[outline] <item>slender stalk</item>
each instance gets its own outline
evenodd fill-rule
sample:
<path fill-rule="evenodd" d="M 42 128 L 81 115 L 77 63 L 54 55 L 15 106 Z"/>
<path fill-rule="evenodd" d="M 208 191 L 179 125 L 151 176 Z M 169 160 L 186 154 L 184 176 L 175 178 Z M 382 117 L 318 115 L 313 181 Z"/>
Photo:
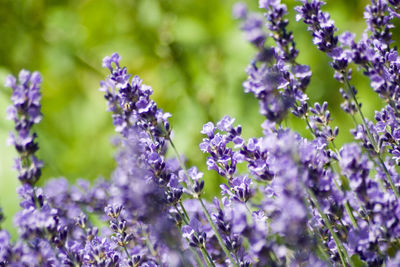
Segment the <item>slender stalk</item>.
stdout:
<path fill-rule="evenodd" d="M 353 226 L 354 227 L 357 229 L 358 229 L 358 225 L 356 220 L 352 211 L 352 209 L 348 201 L 347 200 L 344 204 L 344 205 L 346 212 L 348 215 Z M 333 165 L 332 164 L 332 168 L 338 175 L 342 176 L 341 172 L 335 169 Z M 341 190 L 339 184 L 334 180 L 336 187 L 340 190 Z M 339 153 L 337 152 L 336 152 L 340 160 L 340 158 L 341 158 Z M 336 146 L 335 145 L 334 147 L 337 151 Z M 334 143 L 332 144 L 334 145 Z"/>
<path fill-rule="evenodd" d="M 229 251 L 224 243 L 220 234 L 219 233 L 217 228 L 212 220 L 210 215 L 207 209 L 206 208 L 204 203 L 201 198 L 198 198 L 199 202 L 200 202 L 207 219 L 215 234 L 224 252 L 229 258 L 234 266 L 239 267 L 239 266 L 234 260 Z"/>
<path fill-rule="evenodd" d="M 385 173 L 388 178 L 388 181 L 397 199 L 400 199 L 400 195 L 398 190 L 394 184 L 392 179 L 386 166 L 380 155 L 378 153 L 378 159 L 382 166 Z"/>
<path fill-rule="evenodd" d="M 157 255 L 157 253 L 154 248 L 152 243 L 150 241 L 147 234 L 143 235 L 145 236 L 145 242 L 151 253 L 155 258 Z"/>
<path fill-rule="evenodd" d="M 319 243 L 317 247 L 322 256 L 324 261 L 328 262 L 330 261 L 330 257 L 329 256 L 324 249 Z"/>
<path fill-rule="evenodd" d="M 342 243 L 334 231 L 332 226 L 328 218 L 325 213 L 324 214 L 312 190 L 308 189 L 306 190 L 314 203 L 317 209 L 328 228 L 328 229 L 331 234 L 338 249 L 338 252 L 343 266 L 347 266 L 346 261 L 353 267 L 355 267 L 352 261 L 350 260 L 346 250 L 345 249 Z"/>
<path fill-rule="evenodd" d="M 308 118 L 308 117 L 307 113 L 304 117 L 306 121 L 308 127 L 313 136 L 316 136 L 313 128 L 312 128 Z"/>
<path fill-rule="evenodd" d="M 207 259 L 208 259 L 208 262 L 212 265 L 210 266 L 216 267 L 212 259 L 207 250 L 203 247 L 202 246 L 201 251 L 202 253 L 204 258 Z"/>
<path fill-rule="evenodd" d="M 124 251 L 128 258 L 129 259 L 131 259 L 131 256 L 125 244 L 123 247 Z"/>
<path fill-rule="evenodd" d="M 202 207 L 204 213 L 207 219 L 217 238 L 220 245 L 224 252 L 228 257 L 233 265 L 237 267 L 239 267 L 238 263 L 234 260 L 228 249 L 225 244 L 216 226 L 212 220 L 210 215 L 200 195 L 197 198 L 199 201 Z M 193 185 L 193 181 L 189 175 L 185 166 L 180 158 L 180 156 L 173 142 L 169 137 L 168 139 L 177 157 L 182 169 L 183 169 L 191 185 Z"/>
<path fill-rule="evenodd" d="M 317 249 L 319 250 L 323 260 L 327 262 L 330 262 L 330 258 L 328 254 L 326 252 L 324 248 L 321 244 L 323 244 L 322 241 L 322 236 L 320 234 L 316 234 L 318 240 Z M 309 234 L 312 235 L 314 234 L 310 231 L 312 230 L 308 230 Z M 317 232 L 314 228 L 314 233 L 318 233 Z"/>
<path fill-rule="evenodd" d="M 347 78 L 347 73 L 345 73 L 344 77 L 346 88 L 347 86 L 347 91 L 350 93 L 353 100 L 355 104 L 357 110 L 361 117 L 362 121 L 363 124 L 367 132 L 367 134 L 370 140 L 372 145 L 374 146 L 374 150 L 378 153 L 379 152 L 376 147 L 376 143 L 373 137 L 367 124 L 366 118 L 365 117 L 361 109 L 360 105 L 352 88 L 348 79 Z"/>
<path fill-rule="evenodd" d="M 201 258 L 194 248 L 190 248 L 193 254 L 195 255 L 197 264 L 199 264 L 199 266 L 204 267 L 205 267 L 205 266 L 202 260 L 201 259 Z M 207 266 L 209 266 L 208 263 Z"/>
<path fill-rule="evenodd" d="M 252 216 L 252 213 L 250 209 L 247 204 L 247 202 L 244 202 L 244 206 L 245 206 L 250 216 Z"/>
<path fill-rule="evenodd" d="M 346 201 L 344 205 L 346 211 L 349 216 L 350 220 L 352 224 L 355 229 L 358 229 L 358 225 L 356 220 L 354 216 L 348 201 Z"/>
<path fill-rule="evenodd" d="M 179 203 L 179 204 L 183 212 L 183 213 L 187 219 L 188 220 L 187 224 L 189 224 L 189 217 L 184 206 L 180 200 Z"/>
<path fill-rule="evenodd" d="M 181 213 L 175 204 L 175 209 L 178 213 L 179 215 L 183 220 L 185 224 L 189 225 L 189 220 L 187 215 Z"/>
<path fill-rule="evenodd" d="M 358 229 L 357 221 L 356 220 L 352 212 L 352 210 L 348 202 L 348 200 L 344 205 L 347 213 L 353 226 L 357 229 Z M 315 133 L 311 127 L 308 118 L 308 116 L 305 116 L 305 119 L 310 130 L 313 136 L 315 136 Z M 333 140 L 329 143 L 331 143 L 333 147 L 339 158 L 340 158 L 340 155 L 335 144 L 334 140 Z M 339 191 L 341 189 L 335 179 L 334 182 Z M 332 164 L 332 169 L 337 173 L 340 175 L 342 174 L 334 168 Z"/>
<path fill-rule="evenodd" d="M 347 78 L 346 75 L 344 77 L 348 92 L 350 93 L 354 102 L 356 106 L 357 110 L 361 117 L 363 125 L 367 132 L 368 137 L 370 141 L 374 148 L 375 153 L 378 155 L 378 159 L 385 173 L 387 179 L 397 199 L 400 199 L 400 194 L 398 190 L 395 186 L 386 166 L 380 155 L 380 151 L 372 135 L 368 126 L 364 115 L 361 109 L 357 99 Z"/>

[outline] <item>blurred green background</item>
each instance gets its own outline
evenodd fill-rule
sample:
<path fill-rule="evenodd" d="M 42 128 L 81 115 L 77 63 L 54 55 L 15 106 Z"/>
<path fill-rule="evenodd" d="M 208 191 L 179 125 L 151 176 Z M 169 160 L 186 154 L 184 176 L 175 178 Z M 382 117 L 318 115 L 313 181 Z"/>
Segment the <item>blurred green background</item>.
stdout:
<path fill-rule="evenodd" d="M 100 67 L 102 58 L 118 50 L 122 58 L 122 65 L 126 65 L 130 73 L 137 74 L 154 89 L 154 98 L 164 110 L 173 114 L 171 121 L 174 131 L 174 139 L 178 149 L 188 157 L 190 165 L 196 165 L 206 173 L 206 189 L 208 198 L 218 193 L 217 176 L 205 168 L 205 158 L 197 146 L 202 138 L 200 131 L 207 121 L 217 121 L 226 114 L 236 118 L 236 122 L 244 126 L 244 137 L 261 136 L 260 125 L 264 118 L 258 113 L 258 105 L 254 96 L 244 94 L 241 84 L 246 78 L 245 68 L 255 51 L 244 39 L 239 27 L 240 23 L 232 18 L 231 11 L 234 0 L 59 0 L 55 1 L 33 0 L 0 0 L 0 80 L 10 73 L 17 74 L 20 69 L 39 70 L 44 77 L 42 109 L 44 116 L 42 123 L 36 127 L 39 137 L 40 147 L 39 156 L 45 163 L 42 182 L 50 178 L 63 176 L 73 181 L 79 178 L 94 179 L 100 176 L 109 177 L 114 166 L 113 157 L 114 150 L 109 141 L 114 132 L 109 113 L 104 110 L 106 106 L 102 93 L 98 91 L 99 82 L 109 73 Z M 332 78 L 333 72 L 328 63 L 328 58 L 312 45 L 311 37 L 302 22 L 295 22 L 293 7 L 299 2 L 292 0 L 287 0 L 290 22 L 300 54 L 298 62 L 311 65 L 313 75 L 308 92 L 312 102 L 329 100 L 334 125 L 340 125 L 339 144 L 350 140 L 351 121 L 340 109 L 341 98 L 338 92 L 340 85 Z M 11 89 L 3 87 L 1 82 L 0 99 L 0 204 L 4 209 L 7 217 L 4 226 L 12 230 L 12 216 L 18 209 L 18 197 L 15 190 L 18 185 L 15 172 L 12 168 L 15 153 L 13 147 L 6 146 L 6 139 L 13 126 L 11 122 L 5 120 L 5 111 L 9 103 Z M 358 38 L 365 27 L 362 17 L 366 0 L 336 0 L 328 2 L 324 9 L 329 11 L 341 31 L 350 30 L 356 33 Z M 367 78 L 355 74 L 354 82 L 359 90 L 366 114 L 372 119 L 373 111 L 382 104 L 369 87 Z M 292 118 L 284 122 L 306 136 L 305 123 Z M 257 0 L 247 2 L 253 11 L 259 11 Z"/>

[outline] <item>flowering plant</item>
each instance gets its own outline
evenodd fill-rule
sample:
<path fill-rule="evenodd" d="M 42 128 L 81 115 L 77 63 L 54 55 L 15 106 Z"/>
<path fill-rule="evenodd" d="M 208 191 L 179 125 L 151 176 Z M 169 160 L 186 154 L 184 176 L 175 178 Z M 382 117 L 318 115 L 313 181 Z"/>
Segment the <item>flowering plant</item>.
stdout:
<path fill-rule="evenodd" d="M 246 5 L 239 3 L 234 6 L 233 15 L 242 21 L 241 27 L 248 41 L 256 47 L 257 53 L 246 70 L 248 76 L 243 85 L 245 93 L 252 93 L 258 99 L 261 113 L 266 119 L 262 125 L 263 135 L 245 140 L 242 136 L 242 127 L 227 115 L 217 123 L 207 122 L 201 132 L 204 136 L 199 149 L 208 155 L 206 165 L 226 181 L 220 185 L 222 198 L 215 197 L 211 203 L 204 199 L 204 179 L 196 166 L 188 166 L 174 144 L 169 120 L 170 114 L 162 111 L 151 98 L 153 90 L 138 77 L 129 75 L 117 52 L 103 59 L 103 67 L 111 72 L 100 84 L 118 136 L 115 141 L 117 167 L 109 180 L 99 179 L 92 185 L 83 179 L 72 185 L 65 179 L 52 179 L 42 188 L 37 186 L 43 164 L 35 155 L 39 147 L 33 127 L 42 119 L 40 86 L 42 78 L 39 73 L 22 70 L 17 78 L 9 76 L 4 83 L 13 90 L 11 98 L 13 105 L 7 109 L 8 118 L 16 123 L 9 141 L 17 150 L 16 168 L 21 185 L 19 189 L 21 211 L 14 217 L 19 237 L 13 243 L 8 232 L 0 229 L 0 266 L 400 266 L 400 178 L 398 168 L 400 161 L 400 58 L 392 39 L 393 19 L 400 17 L 400 0 L 374 0 L 366 7 L 364 16 L 368 26 L 358 42 L 350 31 L 336 35 L 337 29 L 327 13 L 322 10 L 323 2 L 319 0 L 302 0 L 296 8 L 296 20 L 307 24 L 315 45 L 330 57 L 336 78 L 342 85 L 343 109 L 354 121 L 354 142 L 338 147 L 334 144 L 340 128 L 332 126 L 328 103 L 310 103 L 306 90 L 312 75 L 309 67 L 298 62 L 294 34 L 287 29 L 287 7 L 278 0 L 260 0 L 259 5 L 264 11 L 264 17 L 248 11 Z M 371 88 L 387 105 L 376 113 L 373 122 L 364 116 L 352 78 L 352 65 L 370 79 Z M 292 129 L 283 126 L 282 121 L 290 113 L 303 120 L 313 138 L 307 139 Z M 166 157 L 167 150 L 173 150 L 175 157 Z M 272 39 L 273 45 L 267 45 L 267 38 Z"/>

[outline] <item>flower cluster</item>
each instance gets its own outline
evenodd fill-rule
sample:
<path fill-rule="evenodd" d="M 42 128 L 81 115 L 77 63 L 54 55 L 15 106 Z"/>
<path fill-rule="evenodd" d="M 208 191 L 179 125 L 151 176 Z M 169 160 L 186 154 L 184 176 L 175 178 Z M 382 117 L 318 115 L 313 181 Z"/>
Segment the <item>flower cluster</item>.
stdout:
<path fill-rule="evenodd" d="M 37 134 L 31 132 L 33 125 L 39 123 L 42 117 L 40 104 L 41 96 L 39 89 L 42 78 L 38 72 L 31 73 L 26 70 L 21 70 L 18 77 L 18 81 L 14 76 L 8 76 L 5 82 L 5 85 L 12 88 L 13 92 L 11 98 L 13 105 L 7 109 L 7 118 L 15 122 L 15 126 L 16 134 L 12 133 L 10 134 L 9 143 L 15 146 L 16 149 L 20 156 L 15 161 L 16 165 L 15 167 L 18 171 L 18 177 L 21 182 L 33 185 L 37 182 L 41 174 L 42 162 L 37 159 L 35 153 L 39 148 L 36 139 Z"/>
<path fill-rule="evenodd" d="M 199 149 L 207 155 L 206 167 L 224 179 L 219 186 L 221 195 L 210 202 L 204 198 L 205 181 L 197 166 L 188 166 L 174 144 L 169 120 L 170 114 L 161 110 L 151 97 L 154 89 L 142 83 L 140 77 L 130 75 L 117 52 L 103 59 L 103 67 L 109 70 L 109 75 L 100 84 L 117 133 L 114 143 L 117 148 L 115 159 L 117 166 L 109 179 L 98 179 L 92 185 L 84 179 L 70 185 L 65 178 L 52 179 L 42 188 L 37 186 L 43 164 L 34 154 L 39 149 L 32 127 L 41 120 L 40 88 L 41 78 L 37 72 L 21 71 L 18 78 L 8 76 L 5 85 L 12 88 L 11 105 L 6 113 L 15 124 L 15 133 L 11 134 L 9 143 L 17 150 L 16 168 L 21 185 L 18 190 L 21 209 L 13 219 L 19 235 L 14 242 L 6 230 L 0 228 L 0 266 L 128 266 L 132 267 L 181 266 L 400 266 L 400 175 L 398 168 L 400 161 L 400 59 L 392 38 L 393 20 L 400 17 L 400 0 L 373 0 L 365 9 L 366 29 L 357 43 L 354 34 L 347 32 L 337 35 L 338 30 L 320 0 L 302 0 L 295 9 L 297 22 L 302 20 L 311 32 L 315 46 L 331 58 L 335 78 L 342 84 L 343 110 L 354 120 L 353 141 L 338 147 L 335 141 L 340 128 L 331 125 L 333 117 L 328 109 L 328 103 L 312 103 L 306 92 L 312 73 L 310 67 L 298 62 L 294 33 L 288 30 L 287 7 L 279 0 L 259 0 L 264 16 L 250 11 L 244 3 L 234 5 L 233 16 L 240 20 L 246 39 L 258 50 L 245 72 L 249 75 L 243 84 L 244 92 L 253 94 L 260 104 L 260 114 L 265 117 L 261 136 L 246 138 L 242 136 L 242 126 L 236 125 L 234 117 L 224 116 L 219 122 L 206 122 L 201 132 L 204 136 Z M 350 63 L 355 64 L 369 78 L 372 91 L 387 105 L 375 113 L 374 121 L 365 117 L 351 78 Z M 281 123 L 290 112 L 311 132 L 308 138 Z M 176 154 L 167 158 L 169 150 Z M 4 219 L 0 208 L 0 223 Z"/>

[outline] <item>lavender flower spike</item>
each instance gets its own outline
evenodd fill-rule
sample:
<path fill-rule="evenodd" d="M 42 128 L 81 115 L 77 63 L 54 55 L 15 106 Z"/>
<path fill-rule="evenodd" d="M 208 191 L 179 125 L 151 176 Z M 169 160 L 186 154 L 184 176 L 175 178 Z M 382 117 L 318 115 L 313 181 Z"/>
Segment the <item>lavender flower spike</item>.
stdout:
<path fill-rule="evenodd" d="M 23 183 L 27 183 L 33 185 L 37 182 L 41 174 L 41 168 L 43 167 L 43 163 L 36 158 L 35 153 L 39 148 L 36 140 L 36 133 L 31 132 L 32 125 L 39 123 L 42 117 L 40 101 L 41 99 L 40 88 L 40 84 L 42 80 L 41 75 L 37 72 L 30 73 L 28 70 L 21 70 L 18 77 L 18 83 L 16 78 L 11 75 L 6 78 L 5 85 L 12 88 L 13 92 L 11 98 L 13 105 L 7 108 L 7 118 L 15 122 L 15 126 L 16 134 L 12 133 L 10 135 L 9 143 L 14 145 L 20 157 L 15 160 L 19 180 Z"/>

